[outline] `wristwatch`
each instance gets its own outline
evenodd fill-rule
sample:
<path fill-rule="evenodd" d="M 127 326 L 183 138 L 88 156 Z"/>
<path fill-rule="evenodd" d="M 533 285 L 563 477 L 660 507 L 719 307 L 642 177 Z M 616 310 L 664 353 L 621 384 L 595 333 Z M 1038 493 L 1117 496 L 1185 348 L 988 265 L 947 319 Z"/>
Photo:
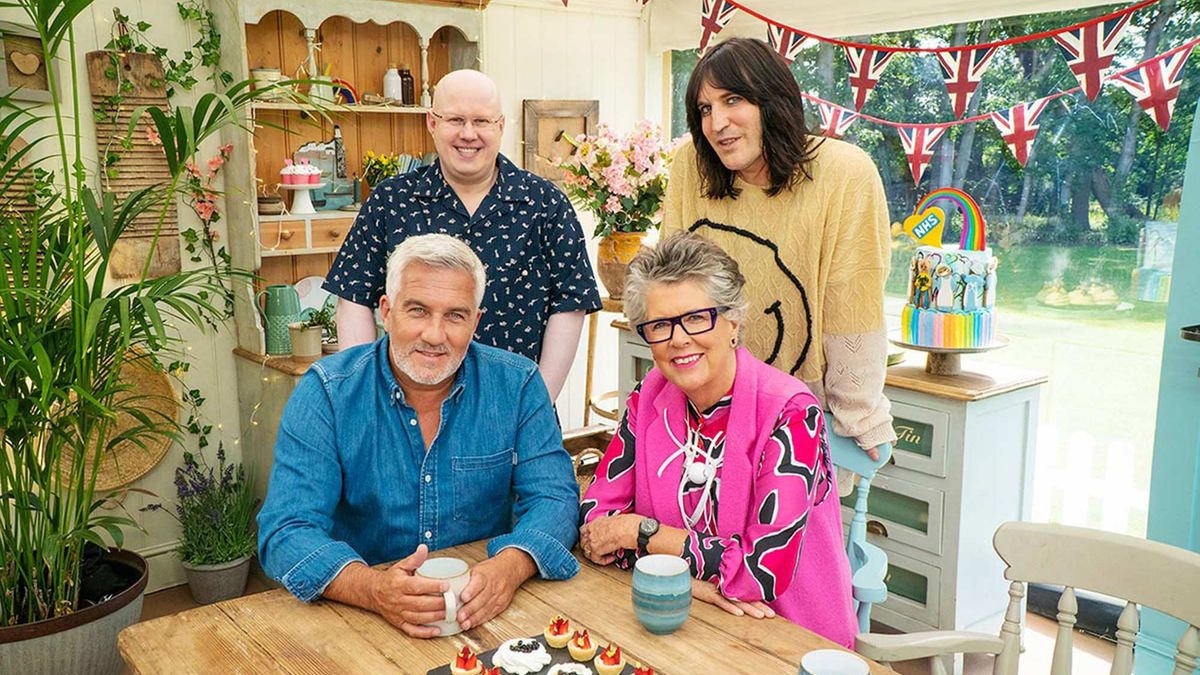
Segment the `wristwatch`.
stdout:
<path fill-rule="evenodd" d="M 640 556 L 645 556 L 648 552 L 647 548 L 651 537 L 658 532 L 660 525 L 659 521 L 653 518 L 647 517 L 641 520 L 639 524 L 637 542 L 637 551 Z"/>

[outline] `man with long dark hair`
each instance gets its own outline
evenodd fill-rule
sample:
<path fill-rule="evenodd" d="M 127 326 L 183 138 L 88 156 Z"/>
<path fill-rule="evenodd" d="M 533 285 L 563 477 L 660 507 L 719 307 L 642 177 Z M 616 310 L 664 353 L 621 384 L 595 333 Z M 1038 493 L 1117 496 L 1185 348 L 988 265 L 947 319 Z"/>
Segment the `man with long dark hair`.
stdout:
<path fill-rule="evenodd" d="M 890 221 L 882 181 L 869 155 L 849 143 L 811 135 L 805 123 L 800 89 L 782 57 L 760 40 L 737 38 L 719 43 L 703 55 L 690 77 L 685 98 L 691 144 L 682 146 L 673 164 L 665 205 L 664 231 L 690 229 L 714 240 L 737 261 L 746 277 L 750 310 L 746 319 L 745 343 L 757 357 L 803 380 L 834 414 L 834 431 L 852 438 L 873 457 L 877 445 L 895 440 L 889 403 L 883 395 L 886 353 L 883 289 L 890 265 Z"/>

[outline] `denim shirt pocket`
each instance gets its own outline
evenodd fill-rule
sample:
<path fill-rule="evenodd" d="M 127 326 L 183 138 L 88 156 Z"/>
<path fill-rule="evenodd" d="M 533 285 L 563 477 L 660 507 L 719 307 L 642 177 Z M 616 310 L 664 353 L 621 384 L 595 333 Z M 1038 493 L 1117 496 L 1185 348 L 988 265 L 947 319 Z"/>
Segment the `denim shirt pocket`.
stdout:
<path fill-rule="evenodd" d="M 466 527 L 470 536 L 480 538 L 508 531 L 511 525 L 511 488 L 515 454 L 513 449 L 509 448 L 499 452 L 485 455 L 453 457 L 451 462 L 455 492 L 454 521 Z"/>

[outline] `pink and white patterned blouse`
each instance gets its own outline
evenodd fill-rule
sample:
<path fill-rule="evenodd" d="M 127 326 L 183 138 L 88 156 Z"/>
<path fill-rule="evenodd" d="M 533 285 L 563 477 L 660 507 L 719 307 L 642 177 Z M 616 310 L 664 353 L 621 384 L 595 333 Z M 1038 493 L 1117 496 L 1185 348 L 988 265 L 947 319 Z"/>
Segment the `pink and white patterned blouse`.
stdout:
<path fill-rule="evenodd" d="M 820 406 L 813 397 L 796 397 L 782 409 L 757 472 L 753 489 L 753 512 L 758 514 L 745 531 L 722 538 L 717 532 L 717 514 L 720 507 L 721 468 L 732 397 L 728 394 L 704 412 L 687 402 L 688 435 L 697 447 L 692 462 L 716 466 L 713 480 L 702 480 L 702 471 L 683 471 L 682 515 L 685 523 L 690 523 L 688 539 L 681 554 L 689 563 L 694 578 L 715 582 L 726 597 L 761 598 L 770 603 L 782 594 L 795 576 L 809 513 L 833 491 L 832 469 Z M 635 494 L 636 422 L 632 419 L 639 407 L 640 385 L 629 396 L 625 414 L 596 471 L 596 477 L 581 504 L 581 524 L 603 516 L 632 512 Z M 638 557 L 634 550 L 621 550 L 615 564 L 629 570 Z M 661 489 L 677 491 L 678 485 L 663 485 Z M 677 445 L 687 445 L 688 438 L 680 438 Z M 661 475 L 658 467 L 650 467 L 655 475 Z"/>

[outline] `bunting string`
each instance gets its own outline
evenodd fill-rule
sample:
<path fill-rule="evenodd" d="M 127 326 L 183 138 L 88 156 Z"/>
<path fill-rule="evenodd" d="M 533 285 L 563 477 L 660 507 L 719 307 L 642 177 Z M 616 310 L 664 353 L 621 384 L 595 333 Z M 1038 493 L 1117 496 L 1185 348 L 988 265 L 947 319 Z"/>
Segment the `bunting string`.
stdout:
<path fill-rule="evenodd" d="M 816 105 L 822 135 L 841 139 L 853 121 L 860 119 L 898 129 L 914 183 L 918 185 L 934 156 L 933 147 L 952 126 L 990 120 L 996 127 L 1009 150 L 1021 166 L 1026 166 L 1038 129 L 1037 120 L 1049 103 L 1059 98 L 1081 92 L 1088 93 L 1088 86 L 1081 78 L 1079 86 L 1005 109 L 945 122 L 917 124 L 896 122 L 849 110 L 808 92 L 801 92 L 802 98 Z M 1175 102 L 1180 92 L 1183 67 L 1200 38 L 1194 38 L 1181 45 L 1133 66 L 1102 77 L 1096 85 L 1112 83 L 1122 87 L 1134 96 L 1136 102 L 1164 131 L 1168 129 Z"/>
<path fill-rule="evenodd" d="M 989 112 L 950 121 L 931 123 L 911 123 L 895 122 L 860 112 L 854 114 L 860 119 L 878 124 L 897 128 L 902 127 L 948 127 L 989 120 L 994 113 Z M 1170 58 L 1184 51 L 1190 51 L 1200 43 L 1200 37 L 1196 37 L 1172 49 L 1133 66 L 1109 74 L 1104 79 L 1107 84 L 1116 81 L 1118 77 L 1134 73 L 1154 62 Z M 801 92 L 801 96 L 812 103 L 851 112 L 843 106 L 829 101 L 809 92 Z M 1073 88 L 1053 93 L 1039 99 L 1047 102 L 1083 91 L 1081 85 Z"/>
<path fill-rule="evenodd" d="M 1064 27 L 998 41 L 962 46 L 928 47 L 887 46 L 856 42 L 824 36 L 787 25 L 764 15 L 736 0 L 719 0 L 763 22 L 792 32 L 819 42 L 824 42 L 848 48 L 882 51 L 896 53 L 900 52 L 930 54 L 957 51 L 965 48 L 974 49 L 988 49 L 1051 38 L 1066 32 L 1077 31 L 1089 26 L 1119 18 L 1159 2 L 1161 0 L 1143 0 L 1134 5 L 1097 17 Z"/>

